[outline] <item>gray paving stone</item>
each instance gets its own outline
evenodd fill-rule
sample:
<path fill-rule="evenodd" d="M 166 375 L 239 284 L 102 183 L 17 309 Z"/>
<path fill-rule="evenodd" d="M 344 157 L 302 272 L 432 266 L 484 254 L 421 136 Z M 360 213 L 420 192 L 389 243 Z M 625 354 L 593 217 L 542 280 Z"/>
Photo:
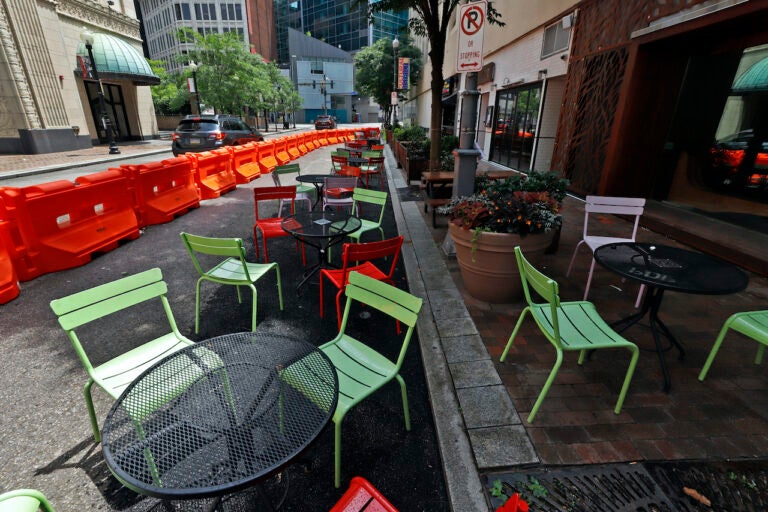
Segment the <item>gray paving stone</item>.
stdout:
<path fill-rule="evenodd" d="M 497 385 L 458 389 L 456 392 L 466 426 L 470 429 L 474 428 L 521 424 L 520 418 L 515 409 L 509 394 L 503 385 Z"/>
<path fill-rule="evenodd" d="M 449 364 L 449 368 L 454 382 L 454 387 L 457 389 L 482 386 L 501 385 L 501 379 L 496 371 L 492 361 L 490 360 L 477 361 L 462 363 Z"/>
<path fill-rule="evenodd" d="M 482 338 L 478 335 L 470 335 L 466 336 L 462 336 L 446 338 L 441 339 L 446 360 L 450 363 L 455 363 L 485 360 L 491 359 L 483 343 Z"/>
<path fill-rule="evenodd" d="M 531 442 L 526 433 L 525 429 L 521 424 L 497 427 L 470 429 L 468 432 L 478 467 L 481 470 L 510 466 L 529 464 L 536 464 L 540 462 Z"/>

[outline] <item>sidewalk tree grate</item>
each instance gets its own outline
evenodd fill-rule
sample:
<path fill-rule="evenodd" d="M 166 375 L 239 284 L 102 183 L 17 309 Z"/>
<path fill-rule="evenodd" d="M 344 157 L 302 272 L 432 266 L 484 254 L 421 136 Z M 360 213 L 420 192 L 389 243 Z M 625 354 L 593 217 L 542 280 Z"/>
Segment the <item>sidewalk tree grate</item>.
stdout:
<path fill-rule="evenodd" d="M 517 492 L 527 501 L 532 510 L 582 512 L 592 511 L 683 512 L 726 510 L 731 512 L 768 510 L 768 463 L 722 463 L 661 462 L 657 463 L 637 463 L 543 468 L 533 471 L 529 468 L 515 472 L 484 474 L 486 489 L 493 510 L 502 505 L 507 496 Z M 707 499 L 712 505 L 704 504 Z"/>

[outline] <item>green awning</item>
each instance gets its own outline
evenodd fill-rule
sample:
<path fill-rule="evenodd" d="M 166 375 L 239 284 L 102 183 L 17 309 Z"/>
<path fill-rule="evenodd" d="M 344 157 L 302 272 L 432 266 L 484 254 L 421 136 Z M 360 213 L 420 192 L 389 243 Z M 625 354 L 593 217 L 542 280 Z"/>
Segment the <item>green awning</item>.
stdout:
<path fill-rule="evenodd" d="M 764 58 L 751 66 L 748 70 L 738 77 L 734 82 L 732 88 L 732 94 L 737 95 L 758 92 L 768 92 L 768 58 Z"/>
<path fill-rule="evenodd" d="M 99 77 L 103 79 L 114 79 L 129 80 L 138 85 L 156 85 L 160 83 L 160 79 L 154 74 L 145 57 L 131 45 L 120 38 L 101 33 L 94 33 L 92 51 Z M 80 42 L 77 49 L 77 72 L 87 76 L 88 52 L 84 43 Z M 83 57 L 86 63 L 84 66 Z"/>

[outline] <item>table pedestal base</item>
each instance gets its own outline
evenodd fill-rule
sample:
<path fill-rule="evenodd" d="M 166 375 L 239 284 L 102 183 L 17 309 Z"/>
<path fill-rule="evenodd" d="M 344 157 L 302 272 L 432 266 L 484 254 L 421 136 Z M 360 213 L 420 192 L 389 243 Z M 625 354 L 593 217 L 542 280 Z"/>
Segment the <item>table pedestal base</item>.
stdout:
<path fill-rule="evenodd" d="M 674 346 L 678 351 L 679 355 L 678 359 L 682 361 L 686 355 L 683 346 L 676 339 L 669 329 L 658 316 L 658 312 L 663 298 L 664 290 L 648 286 L 640 311 L 625 318 L 611 324 L 612 327 L 616 328 L 617 332 L 621 333 L 639 321 L 648 314 L 649 322 L 655 345 L 655 350 L 658 355 L 664 378 L 663 391 L 669 393 L 671 386 L 671 381 L 668 368 L 666 363 L 665 352 Z M 662 334 L 671 343 L 666 347 L 662 346 L 661 338 Z"/>

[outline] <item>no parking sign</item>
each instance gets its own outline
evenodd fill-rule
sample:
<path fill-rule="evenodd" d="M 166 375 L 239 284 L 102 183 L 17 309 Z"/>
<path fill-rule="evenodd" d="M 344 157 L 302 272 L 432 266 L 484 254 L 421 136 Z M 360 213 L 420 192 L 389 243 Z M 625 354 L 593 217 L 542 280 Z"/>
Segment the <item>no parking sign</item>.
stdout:
<path fill-rule="evenodd" d="M 459 29 L 457 60 L 457 70 L 460 72 L 471 72 L 480 71 L 483 66 L 483 37 L 486 14 L 487 2 L 484 0 L 467 4 L 460 6 L 459 17 Z"/>

